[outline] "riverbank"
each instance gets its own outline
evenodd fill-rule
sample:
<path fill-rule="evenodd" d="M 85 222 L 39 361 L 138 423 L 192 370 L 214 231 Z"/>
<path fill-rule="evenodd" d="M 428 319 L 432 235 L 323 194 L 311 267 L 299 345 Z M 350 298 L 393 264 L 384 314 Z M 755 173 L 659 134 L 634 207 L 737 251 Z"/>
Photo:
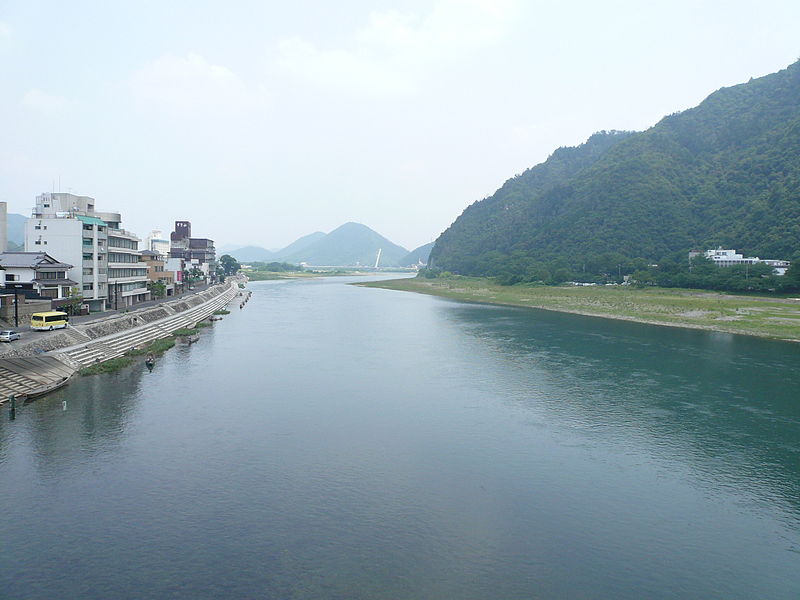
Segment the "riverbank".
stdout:
<path fill-rule="evenodd" d="M 796 342 L 800 341 L 800 299 L 792 299 L 730 295 L 699 290 L 652 288 L 639 289 L 628 286 L 548 286 L 534 285 L 500 286 L 485 278 L 457 277 L 450 279 L 429 279 L 415 278 L 359 283 L 354 285 L 428 294 L 464 301 L 525 307 L 666 326 L 692 328 L 771 338 Z"/>
<path fill-rule="evenodd" d="M 327 277 L 366 276 L 374 275 L 376 271 L 349 270 L 343 269 L 341 270 L 321 271 L 304 271 L 284 272 L 262 271 L 251 271 L 249 270 L 244 272 L 250 281 L 261 281 L 291 279 L 315 279 Z"/>
<path fill-rule="evenodd" d="M 241 294 L 239 283 L 246 279 L 230 278 L 226 283 L 216 285 L 195 295 L 161 305 L 107 318 L 83 325 L 49 333 L 56 334 L 42 338 L 36 347 L 22 346 L 13 349 L 17 356 L 11 357 L 8 352 L 0 358 L 0 375 L 13 371 L 14 377 L 0 377 L 0 404 L 11 395 L 31 397 L 51 388 L 55 378 L 43 378 L 37 361 L 38 357 L 61 363 L 70 370 L 66 378 L 58 371 L 56 381 L 64 382 L 81 369 L 128 355 L 134 349 L 146 347 L 154 341 L 169 337 L 183 328 L 192 327 L 224 308 L 237 294 Z"/>

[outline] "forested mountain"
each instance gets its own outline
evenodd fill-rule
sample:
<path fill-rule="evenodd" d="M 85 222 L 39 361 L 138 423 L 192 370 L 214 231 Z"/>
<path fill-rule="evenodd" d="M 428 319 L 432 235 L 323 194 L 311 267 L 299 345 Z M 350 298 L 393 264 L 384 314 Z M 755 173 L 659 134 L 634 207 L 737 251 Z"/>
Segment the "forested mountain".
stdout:
<path fill-rule="evenodd" d="M 380 266 L 397 266 L 399 259 L 407 254 L 407 250 L 393 243 L 368 227 L 361 224 L 351 222 L 343 225 L 298 251 L 288 255 L 280 254 L 281 260 L 296 263 L 305 262 L 311 265 L 334 266 L 374 265 L 378 250 L 382 250 Z"/>
<path fill-rule="evenodd" d="M 668 116 L 646 132 L 600 132 L 578 147 L 557 149 L 547 161 L 506 182 L 496 193 L 471 205 L 437 240 L 430 255 L 433 268 L 473 275 L 513 275 L 512 280 L 565 279 L 578 274 L 627 273 L 660 260 L 685 260 L 689 250 L 722 246 L 765 258 L 800 258 L 800 61 L 782 71 L 713 93 L 696 108 Z"/>
<path fill-rule="evenodd" d="M 398 261 L 398 266 L 411 266 L 419 264 L 420 260 L 424 264 L 428 263 L 429 256 L 434 244 L 435 243 L 431 242 L 414 249 Z"/>

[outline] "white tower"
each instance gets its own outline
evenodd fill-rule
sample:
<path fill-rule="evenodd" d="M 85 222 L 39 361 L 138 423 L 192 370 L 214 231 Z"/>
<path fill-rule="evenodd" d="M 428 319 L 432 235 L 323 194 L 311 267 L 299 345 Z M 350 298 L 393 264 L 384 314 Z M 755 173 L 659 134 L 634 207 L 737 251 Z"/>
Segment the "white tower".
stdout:
<path fill-rule="evenodd" d="M 383 249 L 379 248 L 376 259 L 375 266 L 376 270 L 378 268 L 382 250 Z"/>

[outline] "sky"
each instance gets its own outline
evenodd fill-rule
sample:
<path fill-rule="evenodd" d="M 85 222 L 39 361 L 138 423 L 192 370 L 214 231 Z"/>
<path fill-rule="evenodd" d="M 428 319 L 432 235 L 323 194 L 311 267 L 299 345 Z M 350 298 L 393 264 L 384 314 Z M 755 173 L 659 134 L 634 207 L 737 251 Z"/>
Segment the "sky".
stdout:
<path fill-rule="evenodd" d="M 545 160 L 557 147 L 578 145 L 598 130 L 645 130 L 666 115 L 695 106 L 715 90 L 783 69 L 800 57 L 800 1 L 569 2 L 508 0 L 310 1 L 139 1 L 135 2 L 0 0 L 0 201 L 9 202 L 9 212 L 29 215 L 37 194 L 56 190 L 95 197 L 99 210 L 121 211 L 124 227 L 144 237 L 153 229 L 171 230 L 174 220 L 191 220 L 194 236 L 214 238 L 218 247 L 254 245 L 277 249 L 314 230 L 327 232 L 348 221 L 361 222 L 408 249 L 433 241 L 469 204 L 492 194 L 505 180 Z"/>

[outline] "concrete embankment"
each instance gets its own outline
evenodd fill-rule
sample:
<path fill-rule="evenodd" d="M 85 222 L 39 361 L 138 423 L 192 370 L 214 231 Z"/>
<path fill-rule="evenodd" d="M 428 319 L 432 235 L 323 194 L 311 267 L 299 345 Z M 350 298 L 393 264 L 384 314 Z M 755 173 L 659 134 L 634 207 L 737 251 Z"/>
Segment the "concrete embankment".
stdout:
<path fill-rule="evenodd" d="M 157 339 L 167 337 L 175 330 L 190 326 L 211 316 L 213 312 L 227 305 L 239 292 L 238 281 L 233 279 L 190 296 L 148 308 L 117 315 L 69 328 L 36 342 L 35 347 L 30 344 L 16 347 L 14 353 L 6 353 L 0 361 L 0 403 L 5 402 L 11 394 L 22 396 L 37 395 L 63 383 L 80 368 L 121 356 L 131 348 L 140 347 Z"/>

